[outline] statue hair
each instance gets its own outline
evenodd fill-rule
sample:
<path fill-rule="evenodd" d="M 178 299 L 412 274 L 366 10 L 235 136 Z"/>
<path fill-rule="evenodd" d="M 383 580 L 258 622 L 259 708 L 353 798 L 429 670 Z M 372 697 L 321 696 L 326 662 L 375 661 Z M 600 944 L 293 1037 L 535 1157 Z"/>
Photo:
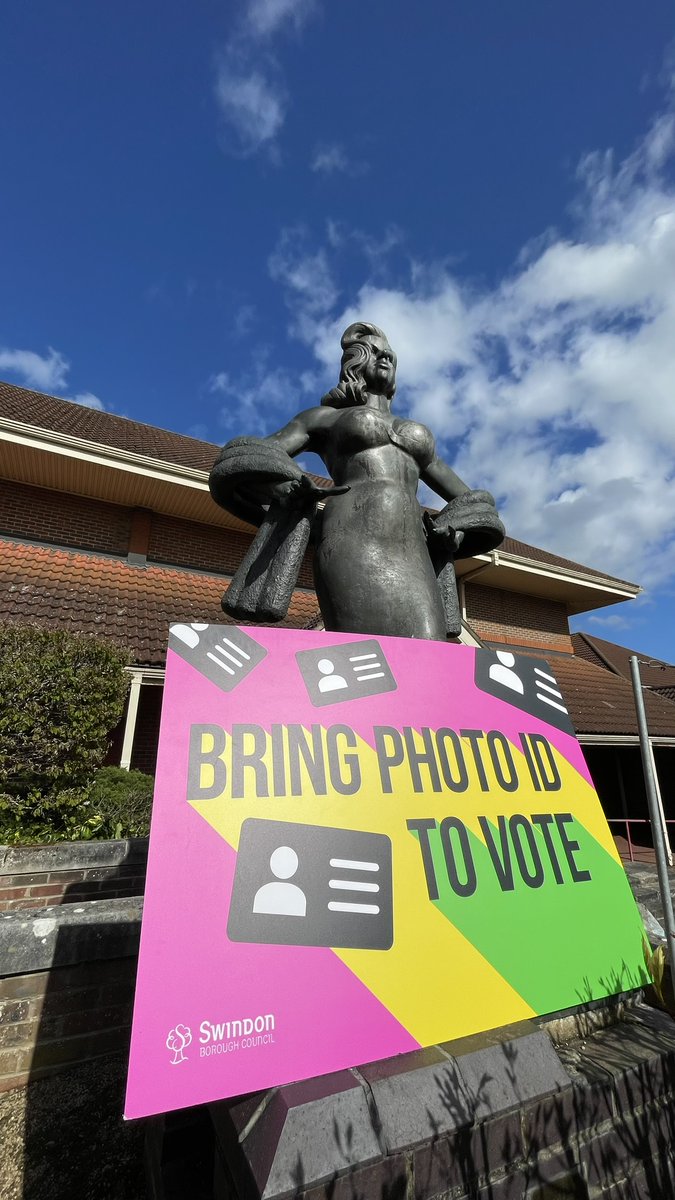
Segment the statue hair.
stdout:
<path fill-rule="evenodd" d="M 369 356 L 369 350 L 362 339 L 370 335 L 387 339 L 385 333 L 374 324 L 365 322 L 354 322 L 346 329 L 341 338 L 342 354 L 339 381 L 338 385 L 323 396 L 320 404 L 338 408 L 365 404 L 364 395 L 366 388 L 363 371 Z M 387 396 L 391 399 L 395 392 L 395 384 Z"/>

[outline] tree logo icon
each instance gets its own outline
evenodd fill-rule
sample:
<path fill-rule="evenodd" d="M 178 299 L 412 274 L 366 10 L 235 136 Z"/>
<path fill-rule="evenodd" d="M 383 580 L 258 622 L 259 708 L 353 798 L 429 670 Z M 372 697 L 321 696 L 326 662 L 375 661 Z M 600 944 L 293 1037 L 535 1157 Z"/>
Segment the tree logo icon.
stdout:
<path fill-rule="evenodd" d="M 189 1027 L 179 1023 L 175 1028 L 170 1031 L 167 1037 L 166 1046 L 172 1054 L 171 1065 L 177 1065 L 182 1062 L 187 1060 L 184 1052 L 190 1044 L 192 1040 L 192 1035 Z"/>

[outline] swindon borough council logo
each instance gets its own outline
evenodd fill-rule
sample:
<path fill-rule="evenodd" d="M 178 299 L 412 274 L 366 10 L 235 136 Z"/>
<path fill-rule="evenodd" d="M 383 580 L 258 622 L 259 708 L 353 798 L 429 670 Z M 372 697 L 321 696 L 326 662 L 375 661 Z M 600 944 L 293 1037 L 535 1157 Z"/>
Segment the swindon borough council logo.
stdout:
<path fill-rule="evenodd" d="M 167 1036 L 166 1045 L 172 1056 L 171 1061 L 171 1065 L 177 1065 L 182 1062 L 187 1061 L 185 1051 L 192 1041 L 192 1033 L 188 1026 L 181 1024 L 177 1024 L 175 1028 L 171 1030 Z"/>

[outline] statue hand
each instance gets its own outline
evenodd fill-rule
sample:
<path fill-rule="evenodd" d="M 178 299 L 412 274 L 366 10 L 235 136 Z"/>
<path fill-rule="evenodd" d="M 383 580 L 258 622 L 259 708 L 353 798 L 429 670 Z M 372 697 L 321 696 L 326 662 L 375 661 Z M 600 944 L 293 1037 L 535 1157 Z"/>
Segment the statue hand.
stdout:
<path fill-rule="evenodd" d="M 447 543 L 452 553 L 456 552 L 459 548 L 464 538 L 464 532 L 455 528 L 451 523 L 451 515 L 445 509 L 432 517 L 427 513 L 425 516 L 428 526 L 435 536 L 442 539 Z"/>
<path fill-rule="evenodd" d="M 291 503 L 295 495 L 304 489 L 302 480 L 307 477 L 303 476 L 302 479 L 296 479 L 284 481 L 269 485 L 270 500 L 283 504 Z"/>
<path fill-rule="evenodd" d="M 299 478 L 274 484 L 270 489 L 272 500 L 286 507 L 308 503 L 315 503 L 320 500 L 325 500 L 331 496 L 350 490 L 347 486 L 327 488 L 319 487 L 308 475 L 303 473 Z"/>
<path fill-rule="evenodd" d="M 453 551 L 459 558 L 470 557 L 478 553 L 486 553 L 500 545 L 504 538 L 504 527 L 498 516 L 493 496 L 484 490 L 472 490 L 462 493 L 449 502 L 443 510 L 432 518 L 426 513 L 428 527 L 433 535 L 444 540 L 451 540 Z"/>

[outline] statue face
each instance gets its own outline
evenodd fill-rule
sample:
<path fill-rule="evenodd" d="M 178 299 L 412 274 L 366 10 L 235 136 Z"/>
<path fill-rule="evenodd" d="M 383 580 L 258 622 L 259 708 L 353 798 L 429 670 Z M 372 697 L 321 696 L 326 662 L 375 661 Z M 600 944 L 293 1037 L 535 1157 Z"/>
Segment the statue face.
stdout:
<path fill-rule="evenodd" d="M 370 349 L 369 358 L 363 369 L 363 377 L 368 391 L 375 394 L 382 394 L 386 395 L 392 392 L 395 386 L 396 356 L 385 338 L 373 335 L 367 335 L 363 340 L 363 345 Z"/>

